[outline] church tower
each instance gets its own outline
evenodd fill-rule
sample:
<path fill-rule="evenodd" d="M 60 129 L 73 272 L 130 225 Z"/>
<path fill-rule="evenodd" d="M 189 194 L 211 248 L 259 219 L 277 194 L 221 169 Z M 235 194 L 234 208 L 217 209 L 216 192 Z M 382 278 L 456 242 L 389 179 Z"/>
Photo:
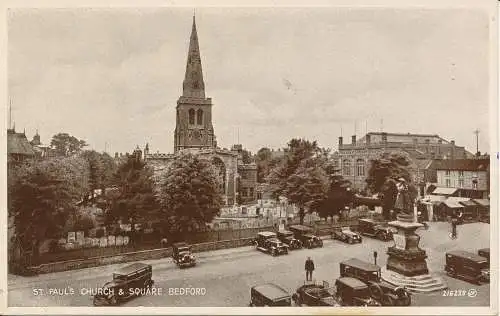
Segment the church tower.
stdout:
<path fill-rule="evenodd" d="M 174 134 L 174 153 L 184 149 L 207 149 L 216 147 L 216 140 L 212 123 L 212 105 L 211 98 L 206 98 L 198 39 L 196 25 L 194 15 L 193 20 L 185 76 L 183 83 L 183 94 L 179 98 L 177 102 L 176 113 L 176 126 Z"/>

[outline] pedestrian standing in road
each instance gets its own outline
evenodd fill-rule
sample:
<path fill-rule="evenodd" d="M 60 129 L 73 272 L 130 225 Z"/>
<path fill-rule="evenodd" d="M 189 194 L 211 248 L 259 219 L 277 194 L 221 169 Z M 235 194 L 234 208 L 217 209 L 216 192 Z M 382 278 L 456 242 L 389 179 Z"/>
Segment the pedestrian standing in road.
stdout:
<path fill-rule="evenodd" d="M 306 277 L 306 281 L 312 281 L 312 274 L 314 270 L 315 269 L 313 260 L 309 257 L 308 257 L 305 263 Z"/>

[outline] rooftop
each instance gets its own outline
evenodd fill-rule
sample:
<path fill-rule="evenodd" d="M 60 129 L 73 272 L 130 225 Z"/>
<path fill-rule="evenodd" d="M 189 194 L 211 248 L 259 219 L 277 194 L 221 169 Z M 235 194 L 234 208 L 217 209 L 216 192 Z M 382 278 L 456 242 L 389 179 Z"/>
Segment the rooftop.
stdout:
<path fill-rule="evenodd" d="M 32 146 L 27 139 L 25 133 L 16 133 L 13 129 L 9 129 L 7 134 L 8 138 L 7 150 L 8 154 L 13 154 L 33 156 L 35 154 Z"/>
<path fill-rule="evenodd" d="M 434 160 L 430 167 L 431 169 L 438 170 L 448 170 L 469 171 L 489 171 L 489 166 L 490 162 L 489 159 L 455 159 L 453 160 Z"/>

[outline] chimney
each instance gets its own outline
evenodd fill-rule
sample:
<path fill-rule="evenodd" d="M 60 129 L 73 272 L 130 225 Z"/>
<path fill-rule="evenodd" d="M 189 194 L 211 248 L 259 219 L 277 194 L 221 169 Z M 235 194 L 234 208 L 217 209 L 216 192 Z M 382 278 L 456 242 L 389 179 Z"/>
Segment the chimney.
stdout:
<path fill-rule="evenodd" d="M 352 138 L 352 144 L 355 145 L 356 145 L 356 135 L 353 135 Z"/>
<path fill-rule="evenodd" d="M 366 144 L 369 145 L 371 144 L 371 135 L 370 134 L 366 134 L 366 138 L 365 136 L 366 140 Z"/>
<path fill-rule="evenodd" d="M 383 143 L 387 143 L 387 134 L 388 133 L 384 132 L 382 134 L 382 141 Z"/>
<path fill-rule="evenodd" d="M 455 146 L 455 141 L 453 140 L 451 140 L 451 145 L 454 146 Z"/>
<path fill-rule="evenodd" d="M 343 138 L 341 135 L 338 139 L 339 148 L 340 147 L 343 145 Z"/>
<path fill-rule="evenodd" d="M 451 148 L 451 159 L 455 159 L 455 142 L 453 139 L 451 142 L 452 147 Z"/>

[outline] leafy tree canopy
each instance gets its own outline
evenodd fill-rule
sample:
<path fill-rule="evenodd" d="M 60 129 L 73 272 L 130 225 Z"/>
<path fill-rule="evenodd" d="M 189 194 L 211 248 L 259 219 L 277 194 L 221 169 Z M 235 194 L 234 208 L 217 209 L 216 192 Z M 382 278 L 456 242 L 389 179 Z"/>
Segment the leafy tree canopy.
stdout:
<path fill-rule="evenodd" d="M 223 202 L 219 184 L 217 179 L 215 166 L 207 160 L 201 157 L 190 154 L 182 154 L 175 158 L 168 170 L 163 181 L 160 194 L 163 212 L 162 219 L 170 234 L 181 234 L 176 236 L 181 236 L 190 231 L 194 231 L 203 227 L 214 219 L 219 213 Z"/>
<path fill-rule="evenodd" d="M 58 133 L 52 137 L 51 144 L 55 151 L 59 156 L 70 156 L 81 151 L 87 144 L 84 140 L 80 140 L 75 137 L 70 135 L 67 133 Z"/>

